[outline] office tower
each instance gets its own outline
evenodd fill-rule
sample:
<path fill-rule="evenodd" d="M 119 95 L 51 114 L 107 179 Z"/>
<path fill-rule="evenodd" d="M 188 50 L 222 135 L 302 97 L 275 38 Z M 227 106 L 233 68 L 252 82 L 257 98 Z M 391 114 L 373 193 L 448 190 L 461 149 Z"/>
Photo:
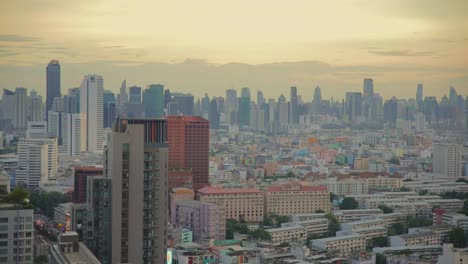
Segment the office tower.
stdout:
<path fill-rule="evenodd" d="M 321 88 L 318 86 L 317 85 L 314 91 L 314 94 L 312 102 L 312 113 L 317 114 L 319 114 L 321 111 L 321 103 L 322 101 Z"/>
<path fill-rule="evenodd" d="M 68 95 L 64 96 L 64 102 L 65 106 L 64 107 L 64 111 L 67 113 L 71 113 L 71 114 L 80 112 L 80 89 L 78 88 L 73 88 L 69 89 Z"/>
<path fill-rule="evenodd" d="M 252 130 L 257 131 L 258 131 L 258 108 L 253 101 L 252 103 L 251 101 L 250 110 L 250 122 L 249 126 Z"/>
<path fill-rule="evenodd" d="M 33 89 L 30 93 L 28 107 L 28 118 L 27 116 L 28 121 L 42 121 L 44 117 L 42 97 L 38 96 L 36 91 Z"/>
<path fill-rule="evenodd" d="M 238 106 L 238 104 L 237 91 L 233 89 L 229 89 L 227 90 L 226 91 L 226 97 L 225 108 L 224 110 L 226 123 L 232 125 L 237 123 L 237 118 L 235 118 L 237 112 Z"/>
<path fill-rule="evenodd" d="M 191 116 L 195 115 L 194 114 L 194 97 L 190 94 L 173 94 L 172 101 L 175 103 L 178 115 Z"/>
<path fill-rule="evenodd" d="M 220 118 L 217 101 L 215 97 L 211 100 L 211 101 L 209 105 L 209 124 L 210 128 L 214 129 L 218 129 L 219 128 Z"/>
<path fill-rule="evenodd" d="M 418 84 L 417 87 L 416 95 L 417 109 L 420 112 L 422 112 L 423 108 L 423 84 Z"/>
<path fill-rule="evenodd" d="M 107 115 L 107 119 L 109 122 L 109 126 L 111 127 L 117 116 L 117 107 L 116 102 L 110 102 L 108 105 Z"/>
<path fill-rule="evenodd" d="M 206 95 L 201 99 L 200 109 L 200 113 L 198 114 L 203 117 L 204 115 L 209 113 L 210 107 L 210 100 L 208 96 L 208 94 L 204 94 Z"/>
<path fill-rule="evenodd" d="M 195 101 L 194 108 L 194 115 L 198 116 L 202 116 L 201 107 L 201 101 L 202 100 L 198 99 Z"/>
<path fill-rule="evenodd" d="M 145 116 L 149 118 L 162 118 L 164 115 L 164 107 L 165 109 L 164 100 L 164 85 L 160 84 L 150 84 L 146 90 L 144 90 L 143 97 L 143 102 L 145 110 Z"/>
<path fill-rule="evenodd" d="M 16 97 L 15 99 L 15 94 L 13 91 L 6 89 L 3 90 L 2 103 L 2 112 L 3 118 L 5 123 L 3 129 L 12 129 L 14 124 L 15 118 L 15 103 Z"/>
<path fill-rule="evenodd" d="M 86 203 L 88 178 L 98 176 L 103 176 L 103 168 L 101 167 L 75 167 L 74 170 L 74 183 L 73 200 L 72 198 L 73 203 Z"/>
<path fill-rule="evenodd" d="M 14 125 L 15 129 L 20 130 L 25 130 L 27 125 L 27 89 L 25 88 L 20 87 L 15 89 L 15 114 Z"/>
<path fill-rule="evenodd" d="M 111 216 L 112 235 L 111 256 L 111 263 L 165 263 L 166 255 L 166 241 L 168 197 L 167 182 L 167 168 L 168 154 L 166 121 L 161 119 L 117 119 L 105 152 L 105 176 L 111 180 Z"/>
<path fill-rule="evenodd" d="M 416 132 L 423 132 L 425 129 L 425 118 L 424 114 L 420 113 L 416 113 L 415 116 L 415 128 Z"/>
<path fill-rule="evenodd" d="M 36 191 L 39 189 L 40 183 L 45 183 L 50 179 L 55 179 L 57 174 L 58 152 L 57 145 L 57 141 L 55 138 L 49 139 L 29 139 L 21 138 L 18 143 L 18 165 L 16 173 L 16 184 L 23 186 L 32 191 Z"/>
<path fill-rule="evenodd" d="M 278 120 L 280 125 L 283 126 L 287 125 L 289 122 L 289 106 L 288 102 L 281 100 L 278 104 Z"/>
<path fill-rule="evenodd" d="M 248 127 L 250 124 L 250 89 L 246 87 L 243 87 L 241 91 L 241 97 L 239 100 L 239 108 L 238 112 L 239 118 L 239 125 L 241 126 Z"/>
<path fill-rule="evenodd" d="M 109 118 L 109 108 L 111 103 L 115 103 L 115 94 L 110 91 L 106 90 L 103 94 L 103 127 L 106 128 L 111 127 L 114 120 Z"/>
<path fill-rule="evenodd" d="M 367 78 L 364 79 L 363 90 L 363 114 L 366 118 L 368 120 L 372 120 L 373 116 L 372 109 L 373 98 L 374 92 L 374 88 L 373 79 Z"/>
<path fill-rule="evenodd" d="M 392 97 L 391 99 L 386 101 L 384 104 L 384 122 L 386 123 L 390 123 L 394 125 L 396 124 L 396 122 L 398 114 L 398 100 L 396 97 Z"/>
<path fill-rule="evenodd" d="M 262 91 L 258 91 L 257 94 L 257 106 L 259 106 L 259 107 L 263 105 L 265 102 L 264 96 Z"/>
<path fill-rule="evenodd" d="M 458 107 L 458 95 L 454 87 L 452 86 L 450 87 L 449 100 L 449 104 L 454 107 Z"/>
<path fill-rule="evenodd" d="M 53 137 L 57 138 L 58 142 L 58 145 L 62 145 L 62 116 L 65 114 L 62 112 L 55 111 L 49 110 L 48 115 L 47 129 L 49 137 Z"/>
<path fill-rule="evenodd" d="M 130 97 L 129 99 L 129 103 L 134 104 L 139 104 L 142 102 L 141 97 L 142 93 L 141 91 L 141 87 L 135 86 L 133 86 L 129 88 L 129 93 Z"/>
<path fill-rule="evenodd" d="M 13 263 L 32 264 L 33 262 L 34 240 L 34 209 L 28 209 L 24 206 L 16 204 L 3 204 L 0 213 L 0 221 L 1 225 L 0 234 L 0 263 Z"/>
<path fill-rule="evenodd" d="M 362 94 L 358 92 L 347 92 L 346 95 L 346 106 L 345 110 L 349 121 L 354 122 L 356 121 L 358 117 L 362 115 Z"/>
<path fill-rule="evenodd" d="M 83 80 L 80 87 L 80 112 L 86 114 L 87 140 L 86 149 L 90 152 L 98 152 L 102 150 L 103 136 L 103 94 L 104 90 L 103 85 L 103 78 L 98 75 L 86 75 Z"/>
<path fill-rule="evenodd" d="M 119 106 L 120 108 L 124 106 L 124 105 L 128 103 L 128 96 L 126 86 L 126 80 L 124 80 L 121 85 L 120 90 L 120 97 Z"/>
<path fill-rule="evenodd" d="M 61 141 L 60 146 L 61 144 L 61 152 L 69 156 L 75 156 L 87 151 L 87 130 L 86 113 L 77 113 L 73 114 L 62 114 L 61 119 L 61 135 L 60 133 Z"/>
<path fill-rule="evenodd" d="M 87 194 L 86 214 L 84 222 L 88 224 L 82 225 L 83 241 L 86 245 L 93 253 L 97 257 L 101 263 L 106 264 L 114 263 L 112 260 L 112 243 L 119 243 L 121 241 L 113 240 L 111 211 L 112 197 L 112 186 L 111 179 L 99 176 L 87 177 Z"/>
<path fill-rule="evenodd" d="M 181 200 L 176 202 L 175 207 L 175 213 L 176 225 L 182 227 L 190 229 L 193 233 L 193 238 L 195 241 L 200 240 L 212 239 L 219 240 L 224 240 L 226 232 L 226 223 L 225 214 L 222 206 L 214 203 L 206 203 L 195 200 Z"/>
<path fill-rule="evenodd" d="M 28 123 L 28 127 L 26 131 L 26 138 L 48 138 L 47 123 L 46 121 L 29 121 Z"/>
<path fill-rule="evenodd" d="M 208 170 L 209 160 L 209 124 L 207 120 L 200 117 L 192 116 L 167 116 L 168 135 L 169 155 L 169 168 L 182 168 L 191 169 L 193 174 L 193 180 L 194 190 L 197 190 L 209 184 L 209 174 Z"/>
<path fill-rule="evenodd" d="M 61 78 L 60 73 L 61 73 L 59 61 L 57 60 L 51 60 L 47 66 L 46 71 L 46 111 L 47 113 L 50 109 L 51 110 L 53 99 L 56 97 L 60 97 L 61 95 Z"/>
<path fill-rule="evenodd" d="M 435 174 L 439 174 L 444 177 L 453 177 L 457 178 L 462 176 L 462 156 L 463 146 L 459 144 L 453 143 L 444 143 L 433 143 L 433 171 Z"/>
<path fill-rule="evenodd" d="M 292 124 L 298 124 L 299 122 L 299 99 L 297 93 L 297 88 L 294 86 L 290 88 L 290 99 L 289 122 Z"/>
<path fill-rule="evenodd" d="M 64 99 L 61 97 L 55 97 L 53 100 L 51 110 L 49 111 L 53 111 L 64 112 L 65 108 L 65 106 Z"/>
<path fill-rule="evenodd" d="M 426 118 L 426 121 L 430 123 L 437 120 L 439 115 L 439 105 L 435 96 L 429 96 L 424 98 L 422 111 L 424 114 Z"/>
<path fill-rule="evenodd" d="M 374 94 L 373 98 L 372 107 L 372 114 L 375 121 L 379 122 L 383 121 L 384 117 L 383 98 L 378 94 Z"/>
<path fill-rule="evenodd" d="M 167 107 L 167 106 L 172 100 L 172 94 L 170 90 L 168 89 L 167 88 L 164 92 L 164 104 L 166 109 Z"/>

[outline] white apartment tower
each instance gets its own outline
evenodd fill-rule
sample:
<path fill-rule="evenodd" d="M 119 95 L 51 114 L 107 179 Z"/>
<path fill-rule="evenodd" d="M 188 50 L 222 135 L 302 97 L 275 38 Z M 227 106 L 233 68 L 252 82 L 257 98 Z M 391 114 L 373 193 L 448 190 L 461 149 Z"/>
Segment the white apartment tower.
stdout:
<path fill-rule="evenodd" d="M 16 175 L 16 181 L 18 185 L 23 185 L 30 190 L 38 190 L 41 183 L 47 182 L 48 180 L 56 177 L 57 173 L 58 154 L 57 143 L 57 139 L 53 138 L 49 139 L 37 138 L 32 138 L 28 139 L 22 138 L 18 143 L 18 165 Z"/>
<path fill-rule="evenodd" d="M 445 177 L 462 177 L 462 145 L 454 143 L 433 143 L 433 172 L 441 175 Z"/>
<path fill-rule="evenodd" d="M 84 78 L 80 87 L 80 112 L 86 114 L 86 121 L 87 139 L 86 148 L 88 152 L 101 152 L 103 143 L 103 94 L 104 90 L 103 85 L 103 78 L 98 75 L 86 75 Z"/>
<path fill-rule="evenodd" d="M 75 113 L 73 114 L 63 114 L 62 119 L 62 147 L 66 155 L 71 156 L 75 156 L 81 153 L 86 151 L 87 138 L 86 113 Z"/>

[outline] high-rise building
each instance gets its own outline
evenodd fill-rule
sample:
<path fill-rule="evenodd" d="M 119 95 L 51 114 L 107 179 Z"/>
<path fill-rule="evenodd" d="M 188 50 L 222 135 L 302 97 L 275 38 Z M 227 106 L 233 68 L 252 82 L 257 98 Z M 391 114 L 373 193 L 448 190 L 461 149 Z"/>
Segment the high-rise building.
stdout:
<path fill-rule="evenodd" d="M 110 105 L 111 103 L 115 103 L 115 96 L 113 92 L 111 91 L 106 90 L 103 94 L 103 126 L 104 128 L 108 128 L 111 127 L 114 120 L 112 119 L 110 119 L 109 111 Z"/>
<path fill-rule="evenodd" d="M 318 86 L 317 85 L 314 91 L 314 94 L 312 102 L 312 113 L 317 114 L 321 112 L 321 105 L 322 101 L 321 88 Z"/>
<path fill-rule="evenodd" d="M 141 87 L 135 86 L 133 86 L 129 88 L 129 93 L 130 97 L 129 99 L 129 103 L 134 104 L 141 104 L 142 100 L 141 97 L 142 93 L 141 91 Z"/>
<path fill-rule="evenodd" d="M 218 129 L 219 127 L 220 120 L 220 116 L 218 108 L 218 106 L 216 98 L 213 98 L 210 103 L 209 108 L 209 122 L 210 128 L 214 129 Z"/>
<path fill-rule="evenodd" d="M 345 108 L 347 116 L 349 121 L 354 122 L 360 116 L 362 116 L 362 94 L 358 92 L 347 92 L 346 95 L 346 108 Z"/>
<path fill-rule="evenodd" d="M 394 126 L 396 123 L 396 122 L 398 114 L 398 100 L 396 97 L 392 97 L 391 99 L 386 101 L 384 104 L 384 122 L 393 124 Z"/>
<path fill-rule="evenodd" d="M 238 115 L 239 125 L 242 126 L 246 127 L 250 126 L 250 100 L 251 102 L 250 95 L 250 89 L 246 87 L 243 87 L 241 91 L 241 97 L 239 100 L 239 106 Z"/>
<path fill-rule="evenodd" d="M 30 208 L 28 209 L 23 206 L 16 204 L 2 204 L 0 216 L 1 229 L 0 230 L 0 263 L 13 263 L 32 264 L 33 262 L 34 240 L 34 210 Z"/>
<path fill-rule="evenodd" d="M 28 114 L 27 120 L 30 121 L 42 121 L 44 118 L 43 114 L 44 116 L 42 97 L 38 96 L 37 95 L 33 89 L 30 94 L 28 106 Z"/>
<path fill-rule="evenodd" d="M 126 86 L 126 80 L 124 80 L 121 85 L 120 90 L 120 98 L 119 107 L 123 107 L 124 105 L 128 103 L 129 98 L 128 97 Z"/>
<path fill-rule="evenodd" d="M 210 100 L 207 93 L 204 94 L 206 95 L 202 98 L 201 99 L 200 109 L 200 113 L 197 114 L 203 117 L 205 114 L 209 114 L 210 106 Z"/>
<path fill-rule="evenodd" d="M 68 95 L 64 96 L 64 104 L 66 105 L 64 111 L 67 113 L 71 113 L 71 114 L 80 112 L 80 89 L 78 88 L 72 88 L 70 89 L 69 90 Z"/>
<path fill-rule="evenodd" d="M 74 170 L 74 184 L 73 199 L 73 203 L 86 203 L 88 178 L 91 177 L 99 176 L 103 176 L 103 168 L 101 167 L 75 167 Z"/>
<path fill-rule="evenodd" d="M 107 178 L 111 179 L 111 234 L 112 239 L 110 263 L 165 263 L 166 255 L 166 239 L 168 202 L 167 175 L 168 150 L 167 143 L 167 124 L 165 120 L 159 119 L 117 119 L 110 137 L 109 142 L 104 153 L 105 165 L 104 171 Z"/>
<path fill-rule="evenodd" d="M 26 88 L 18 87 L 15 91 L 15 114 L 14 125 L 15 129 L 20 130 L 25 130 L 27 126 L 27 90 Z"/>
<path fill-rule="evenodd" d="M 45 121 L 29 121 L 28 123 L 28 127 L 26 133 L 26 138 L 48 138 L 47 126 L 47 122 Z"/>
<path fill-rule="evenodd" d="M 33 138 L 29 139 L 21 138 L 18 143 L 18 165 L 16 173 L 16 184 L 24 186 L 28 189 L 34 191 L 38 190 L 41 183 L 45 183 L 50 179 L 55 179 L 57 174 L 58 154 L 57 142 L 56 138 L 46 139 Z"/>
<path fill-rule="evenodd" d="M 164 100 L 164 85 L 160 84 L 151 84 L 143 93 L 143 102 L 145 109 L 145 116 L 149 118 L 162 118 L 164 115 L 164 107 L 165 109 Z"/>
<path fill-rule="evenodd" d="M 168 135 L 169 155 L 169 168 L 183 168 L 192 169 L 194 190 L 197 190 L 209 184 L 209 174 L 208 170 L 209 164 L 209 123 L 207 120 L 200 117 L 192 116 L 167 116 Z"/>
<path fill-rule="evenodd" d="M 189 94 L 173 94 L 172 100 L 175 105 L 176 105 L 177 115 L 192 116 L 194 115 L 194 99 L 193 95 Z"/>
<path fill-rule="evenodd" d="M 433 143 L 433 172 L 440 175 L 444 177 L 453 177 L 457 178 L 462 176 L 462 153 L 463 149 L 462 145 L 454 143 Z"/>
<path fill-rule="evenodd" d="M 86 75 L 83 80 L 80 87 L 80 112 L 86 114 L 86 122 L 87 140 L 86 149 L 90 152 L 98 152 L 102 151 L 103 137 L 103 94 L 104 90 L 103 85 L 103 78 L 98 75 Z"/>
<path fill-rule="evenodd" d="M 423 132 L 425 129 L 425 118 L 424 114 L 420 113 L 416 113 L 418 114 L 415 114 L 415 128 L 416 132 Z"/>
<path fill-rule="evenodd" d="M 372 107 L 374 92 L 374 88 L 373 79 L 367 78 L 364 79 L 363 90 L 363 114 L 368 120 L 372 120 L 373 118 Z"/>
<path fill-rule="evenodd" d="M 226 90 L 226 97 L 225 108 L 224 110 L 226 123 L 229 124 L 234 125 L 232 124 L 237 124 L 237 117 L 238 104 L 237 91 L 233 89 L 230 89 Z"/>
<path fill-rule="evenodd" d="M 75 113 L 73 114 L 62 114 L 61 119 L 61 142 L 59 147 L 63 154 L 70 156 L 75 156 L 87 151 L 87 138 L 86 113 Z"/>
<path fill-rule="evenodd" d="M 5 124 L 3 125 L 3 129 L 12 129 L 14 125 L 15 119 L 15 100 L 16 102 L 15 93 L 12 91 L 7 89 L 3 89 L 3 94 L 1 103 L 2 109 L 2 116 L 4 120 Z"/>
<path fill-rule="evenodd" d="M 259 106 L 259 107 L 263 105 L 265 102 L 264 96 L 262 91 L 258 91 L 257 94 L 257 106 Z"/>
<path fill-rule="evenodd" d="M 46 111 L 47 113 L 50 109 L 51 110 L 53 99 L 56 97 L 60 97 L 61 95 L 61 75 L 60 77 L 61 72 L 60 65 L 58 60 L 51 60 L 47 66 L 46 71 Z"/>
<path fill-rule="evenodd" d="M 289 118 L 289 122 L 292 124 L 298 124 L 299 122 L 299 98 L 297 94 L 297 88 L 294 86 L 290 88 L 290 101 Z"/>
<path fill-rule="evenodd" d="M 417 87 L 416 96 L 416 100 L 418 109 L 416 109 L 420 112 L 422 111 L 423 105 L 423 84 L 418 84 Z"/>

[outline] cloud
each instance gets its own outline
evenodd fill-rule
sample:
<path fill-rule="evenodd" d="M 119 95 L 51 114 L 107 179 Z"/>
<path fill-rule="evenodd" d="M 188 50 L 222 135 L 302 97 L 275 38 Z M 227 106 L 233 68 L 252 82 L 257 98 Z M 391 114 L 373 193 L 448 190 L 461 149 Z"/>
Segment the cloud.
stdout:
<path fill-rule="evenodd" d="M 435 52 L 423 51 L 400 50 L 388 50 L 380 51 L 370 50 L 369 53 L 382 56 L 405 56 L 409 57 L 416 56 L 430 56 L 435 54 Z"/>
<path fill-rule="evenodd" d="M 4 57 L 13 56 L 18 54 L 17 52 L 5 49 L 0 49 L 0 57 Z"/>
<path fill-rule="evenodd" d="M 0 35 L 0 42 L 31 42 L 38 41 L 38 38 L 31 37 L 29 36 L 19 35 L 7 34 L 3 34 L 5 35 Z"/>

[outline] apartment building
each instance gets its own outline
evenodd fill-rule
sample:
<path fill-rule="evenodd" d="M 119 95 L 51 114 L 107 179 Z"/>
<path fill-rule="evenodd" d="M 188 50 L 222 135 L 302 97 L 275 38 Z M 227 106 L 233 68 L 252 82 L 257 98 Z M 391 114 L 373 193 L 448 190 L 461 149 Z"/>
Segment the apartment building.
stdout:
<path fill-rule="evenodd" d="M 252 188 L 248 189 L 236 188 L 226 188 L 207 186 L 197 191 L 198 200 L 207 203 L 214 203 L 222 206 L 224 209 L 226 219 L 234 219 L 240 221 L 244 221 L 253 223 L 257 223 L 263 221 L 264 215 L 264 195 L 260 190 Z"/>
<path fill-rule="evenodd" d="M 307 235 L 305 228 L 300 225 L 293 225 L 295 226 L 282 227 L 278 228 L 266 229 L 265 231 L 269 233 L 271 236 L 271 241 L 277 243 L 297 243 L 301 244 L 305 243 Z"/>
<path fill-rule="evenodd" d="M 407 234 L 396 236 L 392 236 L 389 238 L 391 247 L 414 246 L 437 245 L 441 245 L 441 236 L 433 232 L 426 232 L 422 233 Z"/>
<path fill-rule="evenodd" d="M 331 205 L 329 198 L 329 192 L 326 187 L 320 186 L 309 186 L 298 183 L 288 183 L 280 185 L 268 187 L 265 193 L 265 213 L 275 213 L 281 215 L 287 215 L 314 212 L 319 209 L 329 213 Z"/>
<path fill-rule="evenodd" d="M 366 250 L 366 237 L 362 235 L 356 234 L 351 234 L 353 235 L 339 236 L 312 240 L 312 246 L 319 250 L 324 250 L 331 254 L 338 256 L 347 257 L 351 255 L 358 254 Z"/>
<path fill-rule="evenodd" d="M 310 234 L 321 235 L 325 234 L 328 230 L 329 221 L 325 218 L 318 218 L 320 219 L 315 219 L 302 221 L 292 222 L 283 223 L 282 222 L 281 227 L 289 227 L 298 225 L 303 227 L 304 228 L 307 235 Z"/>
<path fill-rule="evenodd" d="M 379 216 L 383 215 L 383 211 L 380 209 L 354 209 L 352 210 L 346 210 L 334 211 L 333 213 L 337 219 L 340 223 L 345 223 L 352 222 L 360 220 L 365 217 L 374 216 Z"/>

